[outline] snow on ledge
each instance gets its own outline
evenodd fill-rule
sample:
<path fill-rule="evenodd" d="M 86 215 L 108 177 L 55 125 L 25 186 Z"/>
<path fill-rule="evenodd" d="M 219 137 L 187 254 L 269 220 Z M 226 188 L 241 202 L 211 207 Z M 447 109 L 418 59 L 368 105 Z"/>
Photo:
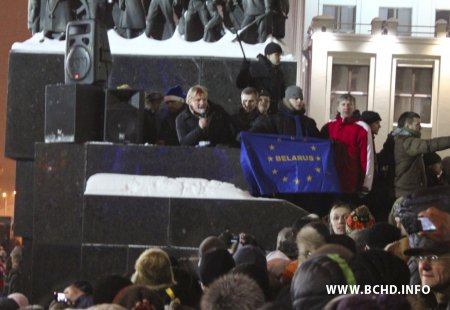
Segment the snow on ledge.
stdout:
<path fill-rule="evenodd" d="M 184 40 L 177 30 L 171 38 L 163 41 L 150 38 L 143 34 L 135 38 L 129 39 L 119 36 L 116 31 L 112 29 L 108 31 L 108 39 L 112 55 L 134 55 L 169 56 L 193 56 L 216 57 L 242 58 L 242 52 L 235 35 L 228 30 L 225 30 L 225 34 L 218 42 L 206 42 L 202 40 L 194 42 L 189 42 Z M 53 39 L 44 38 L 42 31 L 24 42 L 17 42 L 12 45 L 11 50 L 17 52 L 47 54 L 64 54 L 66 42 Z M 264 48 L 267 43 L 272 42 L 279 43 L 282 47 L 285 55 L 282 56 L 282 61 L 295 61 L 293 55 L 289 53 L 284 43 L 270 36 L 269 35 L 265 43 L 253 44 L 242 43 L 246 57 L 250 60 L 255 60 L 257 55 L 264 52 Z"/>
<path fill-rule="evenodd" d="M 209 180 L 198 178 L 171 178 L 163 176 L 147 176 L 120 174 L 103 173 L 99 173 L 93 175 L 88 179 L 84 195 L 122 196 L 151 197 L 191 198 L 204 199 L 250 200 L 257 199 L 267 199 L 261 198 L 254 198 L 251 194 L 236 187 L 233 184 L 214 180 Z"/>

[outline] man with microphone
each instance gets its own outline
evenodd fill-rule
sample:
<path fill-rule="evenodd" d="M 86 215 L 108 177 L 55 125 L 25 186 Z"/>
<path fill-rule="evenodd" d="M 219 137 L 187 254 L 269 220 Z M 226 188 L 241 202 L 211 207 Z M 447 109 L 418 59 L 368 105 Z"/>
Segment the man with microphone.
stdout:
<path fill-rule="evenodd" d="M 208 92 L 206 88 L 200 85 L 195 85 L 189 89 L 186 98 L 187 108 L 179 114 L 176 119 L 176 127 L 178 138 L 180 145 L 189 146 L 214 146 L 219 145 L 236 146 L 236 142 L 234 138 L 236 133 L 230 117 L 222 107 L 218 105 L 208 101 Z"/>

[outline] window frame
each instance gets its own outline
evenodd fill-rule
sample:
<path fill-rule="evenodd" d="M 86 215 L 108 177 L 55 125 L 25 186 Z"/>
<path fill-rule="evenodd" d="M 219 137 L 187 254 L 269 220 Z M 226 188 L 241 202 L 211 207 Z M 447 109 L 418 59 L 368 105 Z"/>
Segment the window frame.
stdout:
<path fill-rule="evenodd" d="M 434 125 L 437 121 L 437 107 L 439 82 L 440 68 L 440 61 L 439 57 L 426 59 L 393 57 L 391 88 L 389 127 L 389 131 L 393 130 L 394 128 L 398 126 L 397 122 L 394 118 L 395 113 L 395 98 L 397 94 L 396 90 L 397 70 L 398 67 L 413 68 L 431 68 L 432 70 L 431 98 L 430 103 L 431 104 L 430 111 L 430 122 L 428 123 L 421 122 L 422 129 L 422 136 L 425 138 L 429 138 L 433 137 L 438 133 Z"/>
<path fill-rule="evenodd" d="M 335 21 L 333 30 L 336 32 L 347 33 L 355 33 L 356 29 L 356 6 L 348 5 L 339 5 L 327 4 L 323 4 L 322 7 L 322 12 L 324 15 L 325 7 L 333 8 L 335 9 L 335 13 L 333 17 Z M 351 8 L 353 11 L 353 20 L 351 24 L 351 29 L 342 29 L 343 24 L 347 25 L 350 23 L 342 23 L 341 18 L 342 20 L 342 9 L 344 8 Z"/>

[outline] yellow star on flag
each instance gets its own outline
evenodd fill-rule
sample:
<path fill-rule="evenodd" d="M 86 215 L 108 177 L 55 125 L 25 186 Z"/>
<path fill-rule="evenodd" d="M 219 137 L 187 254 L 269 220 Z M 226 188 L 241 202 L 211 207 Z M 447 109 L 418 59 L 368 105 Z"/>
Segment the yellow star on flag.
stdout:
<path fill-rule="evenodd" d="M 300 184 L 300 181 L 297 177 L 295 180 L 295 184 L 297 185 Z"/>
<path fill-rule="evenodd" d="M 269 147 L 269 148 L 272 152 L 275 148 L 275 147 L 272 143 Z"/>
<path fill-rule="evenodd" d="M 283 179 L 283 182 L 287 182 L 288 180 L 288 178 L 287 177 L 283 177 L 282 181 Z"/>
<path fill-rule="evenodd" d="M 309 182 L 313 181 L 312 180 L 312 176 L 310 175 L 308 175 L 307 180 Z"/>
<path fill-rule="evenodd" d="M 320 156 L 316 156 L 316 161 L 321 161 L 321 157 Z"/>
<path fill-rule="evenodd" d="M 274 169 L 272 171 L 273 176 L 274 174 L 275 176 L 278 172 L 278 170 Z"/>
<path fill-rule="evenodd" d="M 269 162 L 272 162 L 273 161 L 273 157 L 269 156 L 267 157 L 269 158 L 267 158 Z"/>
<path fill-rule="evenodd" d="M 314 151 L 316 151 L 316 147 L 313 145 L 312 147 L 311 145 L 311 150 Z"/>
<path fill-rule="evenodd" d="M 315 171 L 318 173 L 322 172 L 321 171 L 321 168 L 317 167 L 316 169 L 315 167 Z"/>

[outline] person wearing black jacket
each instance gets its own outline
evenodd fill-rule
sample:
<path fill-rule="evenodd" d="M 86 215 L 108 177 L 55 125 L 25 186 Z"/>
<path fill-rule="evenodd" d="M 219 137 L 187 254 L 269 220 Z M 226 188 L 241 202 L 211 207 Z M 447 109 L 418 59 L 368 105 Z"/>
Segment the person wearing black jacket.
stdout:
<path fill-rule="evenodd" d="M 287 88 L 285 92 L 285 97 L 279 105 L 279 109 L 277 114 L 271 116 L 271 123 L 273 127 L 273 132 L 277 134 L 306 137 L 320 137 L 320 133 L 314 120 L 305 115 L 305 103 L 303 100 L 303 93 L 300 87 L 293 85 Z"/>
<path fill-rule="evenodd" d="M 280 59 L 283 50 L 279 44 L 271 42 L 265 48 L 264 55 L 260 54 L 257 56 L 258 62 L 251 63 L 245 60 L 237 77 L 236 84 L 238 88 L 243 89 L 246 87 L 255 87 L 259 92 L 264 89 L 269 92 L 271 100 L 270 108 L 268 113 L 273 114 L 277 112 L 277 105 L 282 100 L 285 87 L 284 75 L 280 67 Z"/>
<path fill-rule="evenodd" d="M 187 105 L 186 109 L 179 114 L 176 119 L 176 127 L 178 138 L 180 145 L 189 146 L 214 146 L 219 145 L 236 146 L 235 136 L 236 132 L 232 123 L 231 118 L 227 113 L 220 105 L 214 104 L 208 101 L 208 93 L 206 88 L 200 85 L 195 85 L 189 89 L 186 99 Z"/>
<path fill-rule="evenodd" d="M 270 128 L 268 125 L 268 116 L 260 113 L 257 107 L 258 103 L 258 92 L 255 88 L 251 87 L 246 87 L 241 93 L 241 102 L 242 106 L 239 111 L 231 116 L 233 123 L 238 132 L 237 141 L 241 140 L 240 139 L 239 135 L 241 131 L 253 132 L 262 133 L 268 133 Z"/>

